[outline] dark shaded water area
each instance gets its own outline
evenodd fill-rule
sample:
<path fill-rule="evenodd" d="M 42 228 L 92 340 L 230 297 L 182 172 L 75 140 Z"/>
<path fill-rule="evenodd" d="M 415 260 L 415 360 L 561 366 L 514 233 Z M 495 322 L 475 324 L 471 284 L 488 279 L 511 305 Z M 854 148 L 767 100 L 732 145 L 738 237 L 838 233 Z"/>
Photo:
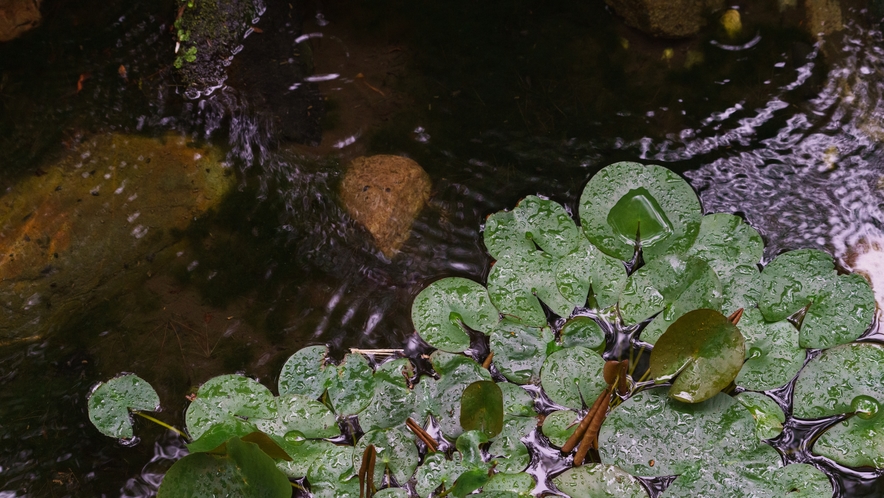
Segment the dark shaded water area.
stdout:
<path fill-rule="evenodd" d="M 775 2 L 740 2 L 746 39 L 726 42 L 714 22 L 693 40 L 653 40 L 627 27 L 599 2 L 348 2 L 292 4 L 267 0 L 227 70 L 228 81 L 207 95 L 188 94 L 171 67 L 176 43 L 170 31 L 178 9 L 173 1 L 46 1 L 43 25 L 20 39 L 0 45 L 0 187 L 6 192 L 79 149 L 92 136 L 110 132 L 159 136 L 174 131 L 195 144 L 221 148 L 237 178 L 234 190 L 211 210 L 172 232 L 174 242 L 157 254 L 139 254 L 132 265 L 118 268 L 117 285 L 100 287 L 63 317 L 44 305 L 0 347 L 0 496 L 152 496 L 164 471 L 182 453 L 183 442 L 142 421 L 136 421 L 137 444 L 127 446 L 100 435 L 88 421 L 85 400 L 92 385 L 124 371 L 137 373 L 157 388 L 164 405 L 161 419 L 181 427 L 188 392 L 215 375 L 239 371 L 273 387 L 284 359 L 306 344 L 329 344 L 337 358 L 349 348 L 398 348 L 412 339 L 411 300 L 427 283 L 444 276 L 463 276 L 484 282 L 490 262 L 479 231 L 487 214 L 512 207 L 525 195 L 539 193 L 574 210 L 586 181 L 603 166 L 622 159 L 661 164 L 683 174 L 699 193 L 705 212 L 739 213 L 764 236 L 767 262 L 784 250 L 811 247 L 832 252 L 843 269 L 865 272 L 884 303 L 884 160 L 881 98 L 884 91 L 884 47 L 879 18 L 861 2 L 842 2 L 842 29 L 819 39 L 806 31 L 802 8 L 779 10 Z M 422 165 L 433 180 L 433 195 L 398 256 L 386 258 L 339 204 L 338 184 L 350 159 L 380 153 L 407 155 Z M 843 496 L 882 496 L 884 483 L 881 472 L 845 469 L 810 454 L 803 442 L 815 429 L 790 418 L 786 433 L 774 443 L 792 461 L 812 462 L 831 474 Z M 788 387 L 773 395 L 787 407 Z M 868 340 L 883 339 L 876 322 Z"/>

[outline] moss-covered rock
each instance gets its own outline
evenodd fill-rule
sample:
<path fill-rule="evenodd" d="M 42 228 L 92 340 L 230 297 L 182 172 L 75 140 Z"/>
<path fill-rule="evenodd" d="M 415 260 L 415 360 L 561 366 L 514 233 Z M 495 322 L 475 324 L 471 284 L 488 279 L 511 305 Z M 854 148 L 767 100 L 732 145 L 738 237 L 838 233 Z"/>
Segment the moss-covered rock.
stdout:
<path fill-rule="evenodd" d="M 713 10 L 722 8 L 725 3 L 721 0 L 605 0 L 608 5 L 612 7 L 617 14 L 625 19 L 626 23 L 651 35 L 666 38 L 680 38 L 692 36 L 698 33 L 706 23 L 706 16 Z"/>
<path fill-rule="evenodd" d="M 170 136 L 159 139 L 120 134 L 99 135 L 86 141 L 55 164 L 43 166 L 36 175 L 23 180 L 0 196 L 0 344 L 27 337 L 42 337 L 61 324 L 65 317 L 103 300 L 111 299 L 123 288 L 137 284 L 149 275 L 161 252 L 175 241 L 172 231 L 184 229 L 194 218 L 217 204 L 235 182 L 235 174 L 222 163 L 222 155 L 216 150 L 189 145 L 183 137 Z"/>

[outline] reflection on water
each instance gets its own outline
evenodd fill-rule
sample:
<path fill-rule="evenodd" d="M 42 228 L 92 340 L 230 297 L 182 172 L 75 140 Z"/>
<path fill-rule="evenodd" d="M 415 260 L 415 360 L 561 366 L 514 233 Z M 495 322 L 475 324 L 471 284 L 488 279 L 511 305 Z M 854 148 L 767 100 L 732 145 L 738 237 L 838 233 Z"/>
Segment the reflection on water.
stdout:
<path fill-rule="evenodd" d="M 488 213 L 511 208 L 526 194 L 542 194 L 573 209 L 587 179 L 602 166 L 621 159 L 657 162 L 684 173 L 699 193 L 706 212 L 741 213 L 765 237 L 766 261 L 787 248 L 818 247 L 836 254 L 843 268 L 867 272 L 882 303 L 882 139 L 884 40 L 857 11 L 827 46 L 775 21 L 742 17 L 753 34 L 750 46 L 725 46 L 709 34 L 684 43 L 651 41 L 620 25 L 601 5 L 413 5 L 409 2 L 327 5 L 321 13 L 273 0 L 233 61 L 229 83 L 203 99 L 189 100 L 179 94 L 167 63 L 175 44 L 167 34 L 175 12 L 172 2 L 112 3 L 92 15 L 62 7 L 35 35 L 0 50 L 0 146 L 0 185 L 9 186 L 91 134 L 111 130 L 158 135 L 172 130 L 222 147 L 239 172 L 238 188 L 214 211 L 180 231 L 167 268 L 148 277 L 143 286 L 86 303 L 60 324 L 58 334 L 0 350 L 0 490 L 31 496 L 150 496 L 163 472 L 182 451 L 180 440 L 143 424 L 135 425 L 142 442 L 129 449 L 96 434 L 85 416 L 85 396 L 92 384 L 122 371 L 135 371 L 157 387 L 165 406 L 162 419 L 182 426 L 186 393 L 213 375 L 241 370 L 271 386 L 283 360 L 307 343 L 328 343 L 338 355 L 349 347 L 398 347 L 413 340 L 410 299 L 431 280 L 452 274 L 484 281 L 489 263 L 478 231 Z M 386 258 L 338 203 L 337 187 L 345 165 L 356 156 L 377 153 L 407 154 L 433 177 L 433 195 L 398 257 Z M 851 496 L 877 496 L 881 473 L 838 470 Z M 834 468 L 803 450 L 790 458 Z M 312 70 L 300 72 L 291 61 L 310 54 Z M 538 441 L 533 466 L 545 459 L 543 441 Z M 79 76 L 88 73 L 82 93 L 75 93 Z"/>

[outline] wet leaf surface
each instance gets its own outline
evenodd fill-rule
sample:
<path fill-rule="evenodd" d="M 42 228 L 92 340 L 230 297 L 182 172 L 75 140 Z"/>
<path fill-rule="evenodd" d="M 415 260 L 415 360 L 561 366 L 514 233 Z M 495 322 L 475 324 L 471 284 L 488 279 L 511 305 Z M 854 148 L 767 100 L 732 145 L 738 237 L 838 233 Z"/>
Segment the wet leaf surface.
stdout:
<path fill-rule="evenodd" d="M 699 232 L 701 215 L 699 200 L 690 185 L 673 172 L 663 167 L 629 162 L 620 162 L 608 166 L 592 177 L 583 192 L 580 201 L 580 218 L 582 227 L 588 239 L 605 253 L 626 262 L 632 259 L 636 233 L 640 225 L 644 260 L 648 262 L 663 254 L 683 252 L 689 248 Z"/>
<path fill-rule="evenodd" d="M 507 417 L 504 421 L 502 431 L 492 442 L 488 450 L 497 464 L 495 468 L 501 472 L 514 473 L 523 472 L 530 462 L 529 450 L 520 440 L 536 428 L 537 420 L 533 417 Z"/>
<path fill-rule="evenodd" d="M 558 261 L 556 267 L 556 284 L 563 297 L 575 306 L 581 307 L 586 306 L 590 290 L 599 308 L 605 308 L 615 305 L 626 281 L 627 275 L 623 262 L 605 254 L 583 237 L 578 248 Z"/>
<path fill-rule="evenodd" d="M 581 409 L 592 404 L 603 390 L 607 387 L 602 375 L 604 361 L 598 353 L 583 347 L 575 347 L 561 350 L 548 356 L 541 370 L 541 384 L 548 397 L 557 404 L 574 409 Z"/>
<path fill-rule="evenodd" d="M 493 305 L 485 287 L 473 281 L 457 277 L 450 277 L 435 281 L 419 293 L 412 306 L 412 321 L 418 334 L 432 346 L 444 351 L 461 352 L 469 347 L 469 337 L 463 328 L 464 325 L 470 328 L 487 334 L 492 330 L 499 320 L 498 310 Z"/>
<path fill-rule="evenodd" d="M 133 429 L 129 409 L 148 411 L 155 411 L 159 409 L 160 401 L 156 392 L 150 384 L 134 374 L 126 374 L 109 380 L 98 387 L 90 396 L 88 400 L 89 418 L 98 430 L 108 436 L 118 438 L 129 438 L 133 436 Z"/>
<path fill-rule="evenodd" d="M 426 376 L 422 377 L 415 387 L 416 404 L 413 418 L 418 421 L 424 421 L 428 414 L 432 414 L 438 422 L 443 433 L 447 436 L 456 437 L 464 431 L 460 426 L 460 399 L 465 388 L 471 383 L 481 380 L 491 380 L 490 373 L 472 360 L 464 356 L 437 351 L 431 355 L 431 361 L 435 370 L 441 377 L 437 380 Z"/>
<path fill-rule="evenodd" d="M 277 415 L 275 398 L 267 388 L 255 380 L 240 375 L 230 374 L 212 378 L 200 387 L 196 398 L 187 409 L 185 417 L 188 431 L 193 438 L 197 439 L 213 425 L 221 423 L 237 423 L 244 420 L 265 419 L 274 419 Z"/>
<path fill-rule="evenodd" d="M 742 367 L 745 354 L 744 339 L 738 328 L 719 312 L 706 309 L 698 309 L 685 314 L 675 321 L 657 341 L 650 358 L 650 373 L 658 382 L 674 378 L 669 393 L 672 398 L 689 403 L 698 403 L 713 397 L 733 381 Z"/>
<path fill-rule="evenodd" d="M 377 458 L 374 473 L 374 481 L 377 485 L 383 482 L 383 478 L 386 468 L 391 473 L 398 483 L 403 484 L 412 476 L 419 463 L 419 453 L 412 434 L 404 429 L 392 428 L 367 432 L 357 443 L 352 451 L 352 468 L 360 468 L 365 448 L 369 445 L 374 445 L 377 452 Z"/>
<path fill-rule="evenodd" d="M 759 440 L 773 439 L 782 433 L 785 420 L 785 415 L 779 405 L 770 397 L 762 393 L 746 391 L 735 396 L 735 399 L 749 410 L 756 422 L 756 435 Z"/>
<path fill-rule="evenodd" d="M 565 322 L 561 332 L 561 342 L 563 347 L 569 347 L 582 346 L 600 353 L 604 351 L 605 345 L 605 336 L 604 332 L 598 324 L 593 319 L 583 316 L 577 316 Z"/>
<path fill-rule="evenodd" d="M 495 474 L 483 488 L 482 496 L 491 496 L 491 493 L 512 493 L 512 496 L 530 497 L 535 486 L 535 482 L 531 475 L 524 473 L 512 474 L 503 472 Z"/>
<path fill-rule="evenodd" d="M 365 431 L 388 428 L 402 424 L 412 412 L 416 400 L 414 391 L 408 388 L 406 377 L 411 378 L 413 374 L 413 367 L 409 359 L 403 358 L 386 362 L 378 366 L 374 374 L 374 394 L 369 404 L 359 415 L 360 427 Z"/>
<path fill-rule="evenodd" d="M 287 394 L 297 394 L 316 400 L 325 392 L 328 384 L 328 377 L 330 373 L 326 371 L 325 362 L 329 349 L 325 346 L 310 346 L 299 350 L 290 356 L 282 368 L 278 382 L 278 391 L 281 396 Z"/>
<path fill-rule="evenodd" d="M 494 363 L 507 380 L 519 384 L 535 382 L 539 379 L 540 370 L 548 353 L 556 348 L 553 332 L 547 327 L 539 329 L 527 326 L 504 319 L 490 335 L 490 347 L 494 354 Z"/>
<path fill-rule="evenodd" d="M 555 202 L 530 195 L 522 199 L 512 211 L 496 213 L 486 220 L 484 236 L 485 245 L 492 257 L 498 260 L 508 253 L 529 253 L 535 249 L 535 244 L 543 251 L 556 258 L 563 257 L 576 249 L 582 237 L 575 223 L 561 205 Z"/>
<path fill-rule="evenodd" d="M 299 395 L 287 395 L 276 398 L 276 417 L 272 419 L 257 419 L 254 425 L 264 433 L 279 437 L 285 437 L 289 432 L 297 431 L 304 438 L 327 438 L 336 436 L 340 434 L 335 415 L 328 407 L 318 401 Z"/>
<path fill-rule="evenodd" d="M 374 393 L 375 381 L 372 370 L 367 361 L 361 354 L 346 354 L 342 363 L 336 366 L 328 366 L 329 376 L 327 391 L 330 404 L 338 416 L 347 416 L 359 413 L 370 403 Z"/>
<path fill-rule="evenodd" d="M 644 498 L 648 496 L 647 492 L 639 481 L 624 471 L 614 466 L 599 464 L 594 464 L 573 468 L 568 470 L 553 480 L 557 488 L 572 498 Z"/>
<path fill-rule="evenodd" d="M 710 266 L 699 258 L 684 258 L 670 255 L 661 257 L 640 268 L 629 277 L 620 298 L 619 305 L 621 316 L 627 324 L 638 323 L 657 314 L 656 316 L 641 332 L 640 339 L 653 345 L 657 340 L 675 320 L 689 311 L 702 308 L 719 310 L 722 302 L 722 291 L 719 279 Z"/>
<path fill-rule="evenodd" d="M 581 420 L 575 411 L 567 410 L 559 410 L 551 413 L 546 416 L 543 422 L 542 429 L 543 434 L 548 438 L 551 444 L 557 447 L 562 447 L 577 428 Z"/>
<path fill-rule="evenodd" d="M 788 321 L 766 322 L 757 308 L 745 309 L 738 326 L 745 340 L 745 362 L 735 380 L 736 384 L 747 389 L 758 391 L 770 390 L 783 385 L 794 378 L 803 365 L 807 352 L 798 345 L 798 330 Z"/>
<path fill-rule="evenodd" d="M 462 428 L 466 431 L 472 431 L 476 430 L 484 433 L 487 437 L 492 438 L 496 436 L 503 430 L 504 416 L 503 393 L 494 381 L 477 381 L 468 385 L 463 392 L 461 400 L 460 423 Z"/>
<path fill-rule="evenodd" d="M 555 271 L 557 260 L 541 251 L 535 251 L 529 253 L 505 254 L 492 267 L 488 277 L 488 292 L 495 307 L 508 319 L 520 322 L 528 326 L 542 327 L 547 325 L 547 319 L 540 302 L 548 306 L 552 311 L 560 316 L 568 317 L 575 307 L 558 290 Z"/>

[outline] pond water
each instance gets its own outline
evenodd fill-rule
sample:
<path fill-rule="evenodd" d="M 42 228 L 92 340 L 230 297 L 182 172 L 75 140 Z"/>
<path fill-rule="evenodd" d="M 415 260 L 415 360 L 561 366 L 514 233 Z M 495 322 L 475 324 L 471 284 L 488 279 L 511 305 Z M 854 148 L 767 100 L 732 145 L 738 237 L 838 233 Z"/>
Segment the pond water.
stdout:
<path fill-rule="evenodd" d="M 85 400 L 92 386 L 123 371 L 137 373 L 158 388 L 166 422 L 182 427 L 186 395 L 211 376 L 239 371 L 272 386 L 284 359 L 306 344 L 328 344 L 338 358 L 349 348 L 399 348 L 411 338 L 410 302 L 420 289 L 439 277 L 456 275 L 484 281 L 490 264 L 479 230 L 487 214 L 513 207 L 526 194 L 540 194 L 574 209 L 587 180 L 603 166 L 622 159 L 660 164 L 682 173 L 699 193 L 705 212 L 739 213 L 765 237 L 765 262 L 784 250 L 812 247 L 833 253 L 842 269 L 866 272 L 884 303 L 884 40 L 874 8 L 842 1 L 841 28 L 820 40 L 806 32 L 802 9 L 779 10 L 775 2 L 740 2 L 746 40 L 727 42 L 713 25 L 689 41 L 652 40 L 627 27 L 599 2 L 414 2 L 396 0 L 297 4 L 270 0 L 228 68 L 228 84 L 193 100 L 173 76 L 175 1 L 45 1 L 43 26 L 0 47 L 0 185 L 5 193 L 46 172 L 59 159 L 82 151 L 92 137 L 110 132 L 162 137 L 171 132 L 185 137 L 191 147 L 219 147 L 236 179 L 231 194 L 184 226 L 153 227 L 171 236 L 160 252 L 134 256 L 62 313 L 54 313 L 44 295 L 34 320 L 0 337 L 0 496 L 152 496 L 163 473 L 184 450 L 181 441 L 148 424 L 136 423 L 137 443 L 128 447 L 98 434 L 87 418 Z M 407 155 L 422 165 L 433 181 L 432 197 L 398 256 L 387 258 L 338 204 L 337 186 L 349 159 L 379 153 Z M 831 472 L 845 497 L 884 495 L 882 472 L 852 471 L 810 455 L 799 443 L 812 429 L 793 423 L 780 445 L 793 461 L 810 461 Z M 294 59 L 309 61 L 310 72 L 284 67 Z M 122 244 L 99 235 L 91 243 Z M 868 338 L 882 340 L 877 321 Z M 73 264 L 101 266 L 102 261 L 82 260 Z"/>

